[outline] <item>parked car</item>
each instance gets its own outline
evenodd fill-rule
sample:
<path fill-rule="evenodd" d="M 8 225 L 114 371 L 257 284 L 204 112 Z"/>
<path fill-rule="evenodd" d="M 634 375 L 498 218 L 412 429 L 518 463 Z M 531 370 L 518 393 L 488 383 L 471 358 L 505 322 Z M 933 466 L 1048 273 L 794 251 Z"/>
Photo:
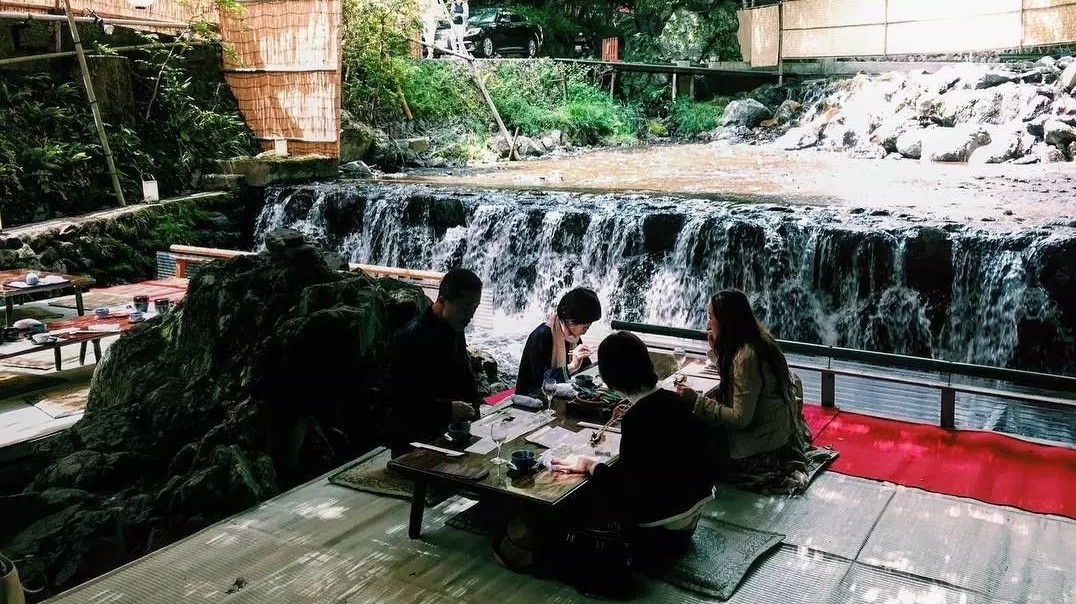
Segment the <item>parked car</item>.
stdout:
<path fill-rule="evenodd" d="M 544 33 L 542 27 L 532 23 L 515 11 L 493 7 L 477 9 L 470 14 L 464 40 L 465 48 L 474 56 L 486 58 L 508 53 L 517 53 L 527 57 L 534 57 L 538 55 L 544 40 Z M 439 27 L 436 36 L 436 45 L 443 48 L 450 48 L 451 32 L 446 23 Z"/>

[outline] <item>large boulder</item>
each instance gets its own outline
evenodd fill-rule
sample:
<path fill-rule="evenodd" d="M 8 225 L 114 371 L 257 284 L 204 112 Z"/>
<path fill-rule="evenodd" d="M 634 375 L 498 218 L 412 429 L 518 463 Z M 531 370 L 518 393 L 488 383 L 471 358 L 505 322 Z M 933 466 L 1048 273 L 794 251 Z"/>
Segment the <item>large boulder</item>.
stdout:
<path fill-rule="evenodd" d="M 1060 148 L 1065 148 L 1069 142 L 1076 141 L 1076 128 L 1073 127 L 1059 120 L 1052 119 L 1045 122 L 1043 126 L 1044 132 L 1044 141 L 1048 144 L 1054 145 Z"/>
<path fill-rule="evenodd" d="M 741 126 L 749 128 L 755 127 L 762 121 L 773 117 L 773 112 L 763 104 L 753 99 L 744 99 L 731 101 L 725 108 L 720 125 L 724 127 L 733 126 Z"/>
<path fill-rule="evenodd" d="M 929 129 L 923 132 L 921 155 L 922 161 L 945 162 L 966 162 L 977 148 L 990 143 L 990 134 L 984 129 L 972 126 L 962 126 L 963 127 Z"/>
<path fill-rule="evenodd" d="M 1076 91 L 1076 63 L 1070 63 L 1062 72 L 1057 81 L 1057 86 L 1063 90 Z"/>
<path fill-rule="evenodd" d="M 903 156 L 912 159 L 920 159 L 922 152 L 923 139 L 925 130 L 915 129 L 917 130 L 907 130 L 901 133 L 895 140 L 895 150 Z"/>
<path fill-rule="evenodd" d="M 43 566 L 53 592 L 81 582 L 341 465 L 383 441 L 386 403 L 379 391 L 391 336 L 430 304 L 420 288 L 399 281 L 334 270 L 324 262 L 325 254 L 293 231 L 278 230 L 266 236 L 266 252 L 208 263 L 191 281 L 187 297 L 175 310 L 139 325 L 119 338 L 94 372 L 85 417 L 66 432 L 38 446 L 28 465 L 36 468 L 36 478 L 17 501 L 0 492 L 0 512 L 22 502 L 39 502 L 40 509 L 19 515 L 21 525 L 0 530 L 0 551 L 13 558 L 35 557 Z M 488 358 L 480 366 L 484 375 L 499 375 Z"/>

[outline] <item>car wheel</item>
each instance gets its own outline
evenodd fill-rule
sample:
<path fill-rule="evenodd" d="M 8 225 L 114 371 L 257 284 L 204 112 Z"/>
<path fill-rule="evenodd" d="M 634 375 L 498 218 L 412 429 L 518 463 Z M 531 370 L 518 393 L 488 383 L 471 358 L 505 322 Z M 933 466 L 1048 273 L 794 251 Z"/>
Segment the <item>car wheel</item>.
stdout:
<path fill-rule="evenodd" d="M 483 56 L 488 58 L 494 56 L 494 46 L 492 40 L 489 38 L 485 38 L 481 43 L 481 51 Z"/>
<path fill-rule="evenodd" d="M 538 43 L 536 39 L 532 38 L 527 42 L 527 55 L 530 59 L 536 57 L 538 50 Z"/>

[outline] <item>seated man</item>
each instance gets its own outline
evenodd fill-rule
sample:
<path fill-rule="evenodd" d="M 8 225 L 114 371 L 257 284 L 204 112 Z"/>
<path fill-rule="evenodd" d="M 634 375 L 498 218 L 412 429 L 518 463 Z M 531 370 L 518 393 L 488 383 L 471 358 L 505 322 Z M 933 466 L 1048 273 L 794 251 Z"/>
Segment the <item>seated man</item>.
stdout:
<path fill-rule="evenodd" d="M 464 333 L 480 302 L 482 283 L 476 274 L 466 269 L 454 269 L 445 274 L 440 284 L 437 300 L 421 315 L 412 320 L 399 334 L 390 352 L 388 384 L 392 430 L 391 443 L 393 457 L 409 452 L 413 441 L 428 442 L 443 434 L 452 421 L 476 419 L 481 401 L 471 366 Z"/>

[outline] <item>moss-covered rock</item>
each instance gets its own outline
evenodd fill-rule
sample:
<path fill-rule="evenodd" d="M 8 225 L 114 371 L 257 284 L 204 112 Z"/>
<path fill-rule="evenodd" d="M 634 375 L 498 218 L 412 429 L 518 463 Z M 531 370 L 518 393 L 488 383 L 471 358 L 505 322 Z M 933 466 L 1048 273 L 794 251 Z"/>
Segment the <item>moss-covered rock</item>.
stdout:
<path fill-rule="evenodd" d="M 0 532 L 0 550 L 13 557 L 33 556 L 44 563 L 46 576 L 57 578 L 48 589 L 58 591 L 239 511 L 350 460 L 379 442 L 383 429 L 384 403 L 376 393 L 392 333 L 430 304 L 419 287 L 401 282 L 330 270 L 319 252 L 295 232 L 277 232 L 267 237 L 267 252 L 206 264 L 191 281 L 186 299 L 174 310 L 135 327 L 117 340 L 94 374 L 85 417 L 55 441 L 39 449 L 37 480 L 22 496 L 39 502 L 47 492 L 78 492 L 74 504 L 57 510 L 55 505 L 28 518 L 24 529 L 9 535 Z M 479 364 L 483 376 L 496 375 L 496 362 Z"/>

